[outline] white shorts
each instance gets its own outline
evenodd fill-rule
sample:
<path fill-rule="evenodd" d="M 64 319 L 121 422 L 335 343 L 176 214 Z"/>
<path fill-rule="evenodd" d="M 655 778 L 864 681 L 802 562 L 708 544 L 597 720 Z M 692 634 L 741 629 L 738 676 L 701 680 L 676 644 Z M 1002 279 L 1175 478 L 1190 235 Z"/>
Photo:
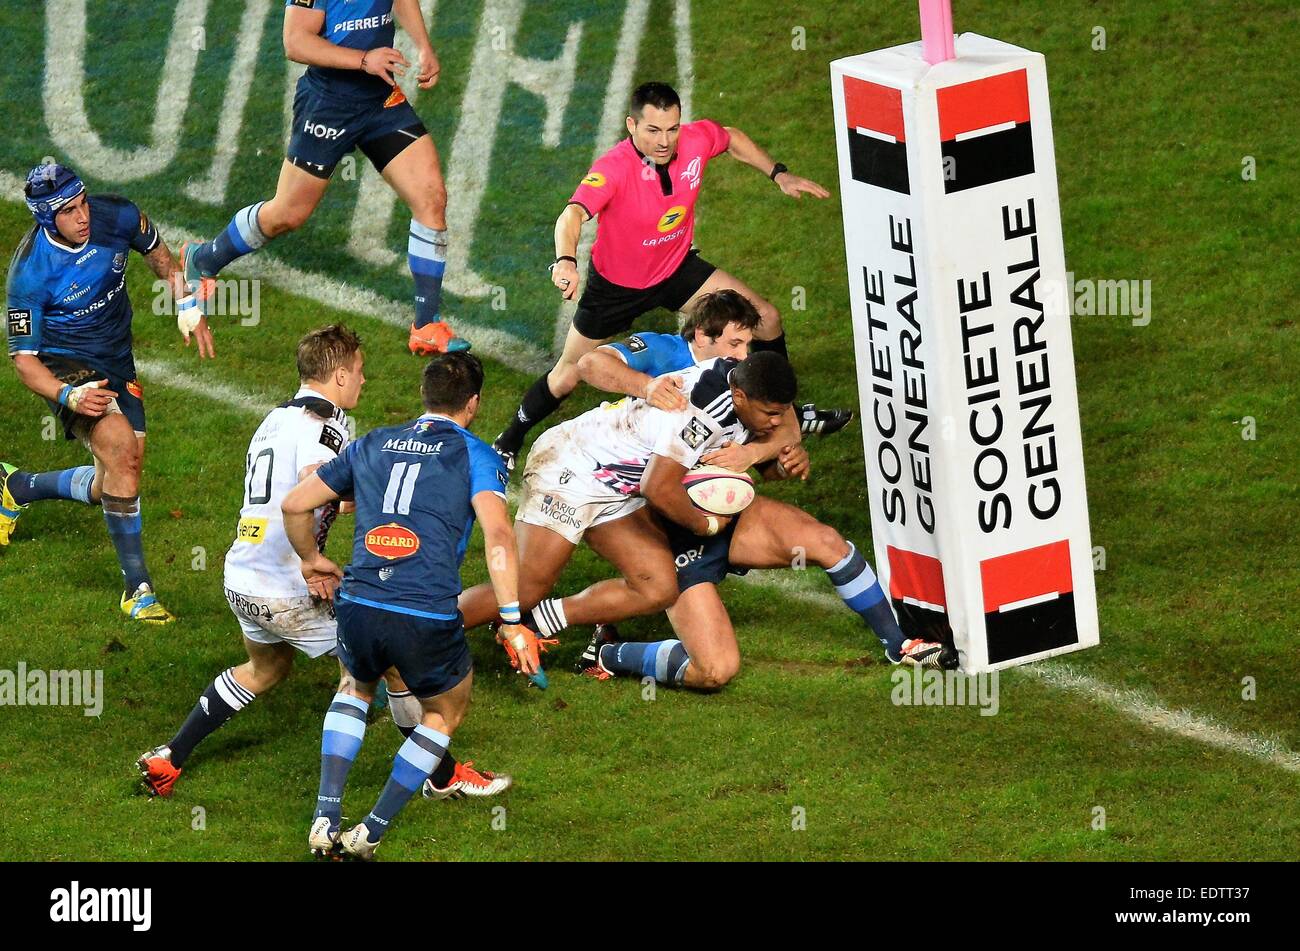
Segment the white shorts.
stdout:
<path fill-rule="evenodd" d="M 333 653 L 337 644 L 337 627 L 332 608 L 328 603 L 306 596 L 290 598 L 270 599 L 240 594 L 226 587 L 225 592 L 228 603 L 239 623 L 244 637 L 256 643 L 269 645 L 284 642 L 313 658 Z"/>
<path fill-rule="evenodd" d="M 646 501 L 641 496 L 622 494 L 599 482 L 586 471 L 588 464 L 557 427 L 540 436 L 530 451 L 522 482 L 516 520 L 552 530 L 575 546 L 579 544 L 587 530 L 627 516 L 644 506 Z M 577 464 L 577 469 L 566 463 Z"/>

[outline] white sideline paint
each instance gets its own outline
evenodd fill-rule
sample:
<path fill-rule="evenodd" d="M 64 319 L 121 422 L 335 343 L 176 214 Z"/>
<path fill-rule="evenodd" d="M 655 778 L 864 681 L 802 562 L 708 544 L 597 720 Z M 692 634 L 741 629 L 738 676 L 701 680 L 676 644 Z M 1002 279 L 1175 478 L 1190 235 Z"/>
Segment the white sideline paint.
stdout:
<path fill-rule="evenodd" d="M 208 14 L 209 0 L 177 0 L 170 37 L 158 84 L 149 144 L 127 149 L 106 146 L 90 124 L 85 105 L 86 0 L 47 0 L 45 24 L 45 62 L 43 98 L 46 124 L 54 145 L 67 154 L 70 164 L 86 173 L 117 182 L 128 182 L 160 172 L 174 160 L 182 140 L 180 128 L 189 100 L 199 49 L 196 40 Z"/>
<path fill-rule="evenodd" d="M 256 63 L 263 30 L 270 8 L 271 0 L 246 0 L 235 52 L 228 75 L 211 167 L 203 177 L 189 181 L 185 187 L 186 194 L 195 200 L 214 205 L 224 202 L 230 175 L 237 153 L 247 100 L 254 83 Z"/>
<path fill-rule="evenodd" d="M 262 279 L 293 294 L 333 308 L 372 318 L 402 329 L 409 327 L 411 320 L 411 307 L 407 303 L 394 301 L 368 289 L 355 287 L 321 274 L 301 271 L 268 255 L 247 255 L 225 270 L 222 275 Z M 539 373 L 551 366 L 550 357 L 518 336 L 502 331 L 473 324 L 466 324 L 444 314 L 444 318 L 464 338 L 470 341 L 478 353 L 522 372 Z M 22 204 L 23 181 L 8 172 L 0 171 L 0 197 Z M 174 250 L 185 240 L 200 240 L 198 236 L 154 218 L 155 224 Z"/>
<path fill-rule="evenodd" d="M 1253 758 L 1293 773 L 1300 773 L 1300 754 L 1291 751 L 1280 741 L 1254 733 L 1240 733 L 1218 723 L 1210 717 L 1185 710 L 1171 710 L 1141 691 L 1120 689 L 1081 672 L 1063 662 L 1053 660 L 1017 667 L 1017 672 L 1026 674 L 1053 688 L 1080 695 L 1157 731 L 1169 733 L 1213 747 Z M 844 611 L 843 602 L 833 593 L 804 586 L 794 572 L 782 569 L 755 571 L 737 579 L 757 586 L 779 589 L 784 596 L 808 605 L 834 611 Z"/>
<path fill-rule="evenodd" d="M 262 417 L 278 404 L 278 400 L 256 396 L 224 382 L 203 380 L 172 362 L 154 358 L 136 359 L 136 367 L 142 379 L 143 385 L 157 385 L 180 390 L 215 401 L 233 409 Z"/>
<path fill-rule="evenodd" d="M 459 121 L 450 149 L 447 175 L 449 239 L 444 287 L 455 296 L 481 298 L 491 293 L 494 287 L 471 268 L 469 260 L 501 118 L 505 95 L 510 84 L 518 85 L 543 100 L 546 112 L 542 138 L 543 145 L 554 150 L 560 143 L 563 120 L 576 78 L 577 56 L 584 23 L 570 23 L 562 51 L 556 60 L 529 59 L 515 52 L 516 38 L 524 13 L 525 0 L 486 0 L 481 16 L 467 84 L 459 109 Z"/>

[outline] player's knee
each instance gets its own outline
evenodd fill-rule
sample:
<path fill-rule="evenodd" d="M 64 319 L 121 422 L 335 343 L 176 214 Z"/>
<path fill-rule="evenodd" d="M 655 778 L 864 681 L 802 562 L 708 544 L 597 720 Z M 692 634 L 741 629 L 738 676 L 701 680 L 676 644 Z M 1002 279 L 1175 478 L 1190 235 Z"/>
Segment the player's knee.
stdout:
<path fill-rule="evenodd" d="M 252 668 L 249 672 L 253 684 L 249 689 L 255 694 L 259 694 L 274 687 L 286 679 L 292 671 L 292 657 L 278 654 L 274 654 L 266 658 L 260 658 L 252 663 Z"/>
<path fill-rule="evenodd" d="M 575 389 L 580 381 L 580 374 L 577 364 L 564 362 L 563 358 L 549 373 L 547 379 L 547 385 L 553 395 L 559 397 L 567 396 Z"/>
<path fill-rule="evenodd" d="M 849 546 L 843 537 L 835 528 L 820 523 L 812 534 L 813 549 L 809 551 L 809 555 L 812 560 L 823 567 L 829 568 L 842 560 L 849 550 Z"/>
<path fill-rule="evenodd" d="M 727 684 L 739 672 L 739 658 L 728 658 L 712 659 L 705 664 L 697 665 L 693 658 L 692 665 L 697 667 L 698 689 L 711 690 L 718 690 Z"/>
<path fill-rule="evenodd" d="M 309 218 L 313 210 L 311 206 L 299 204 L 281 204 L 269 201 L 264 207 L 258 218 L 258 225 L 263 234 L 269 239 L 300 228 Z"/>
<path fill-rule="evenodd" d="M 652 573 L 639 573 L 629 580 L 631 586 L 644 599 L 650 602 L 648 609 L 650 613 L 666 610 L 676 602 L 678 594 L 675 572 L 669 571 L 664 575 Z"/>

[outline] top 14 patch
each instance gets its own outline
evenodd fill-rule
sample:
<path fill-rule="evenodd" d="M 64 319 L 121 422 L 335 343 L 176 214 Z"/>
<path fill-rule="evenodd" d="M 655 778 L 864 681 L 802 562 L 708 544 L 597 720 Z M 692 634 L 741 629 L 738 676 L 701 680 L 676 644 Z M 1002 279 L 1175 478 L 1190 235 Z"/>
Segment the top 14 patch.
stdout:
<path fill-rule="evenodd" d="M 10 337 L 18 337 L 29 336 L 32 331 L 32 315 L 29 309 L 10 308 L 7 312 L 7 332 Z"/>
<path fill-rule="evenodd" d="M 701 420 L 697 418 L 692 418 L 680 434 L 680 438 L 692 449 L 698 449 L 709 437 L 713 435 L 713 431 Z"/>

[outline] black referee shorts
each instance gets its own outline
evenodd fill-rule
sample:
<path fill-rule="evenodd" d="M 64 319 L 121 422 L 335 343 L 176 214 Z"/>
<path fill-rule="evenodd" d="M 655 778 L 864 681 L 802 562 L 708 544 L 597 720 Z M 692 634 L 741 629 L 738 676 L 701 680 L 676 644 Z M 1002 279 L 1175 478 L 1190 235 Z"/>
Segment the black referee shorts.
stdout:
<path fill-rule="evenodd" d="M 640 316 L 659 307 L 675 312 L 680 310 L 700 289 L 717 268 L 702 258 L 696 249 L 692 249 L 673 274 L 661 282 L 642 289 L 627 288 L 610 282 L 597 272 L 594 265 L 589 266 L 587 283 L 573 321 L 574 329 L 589 339 L 601 340 L 623 335 Z"/>

